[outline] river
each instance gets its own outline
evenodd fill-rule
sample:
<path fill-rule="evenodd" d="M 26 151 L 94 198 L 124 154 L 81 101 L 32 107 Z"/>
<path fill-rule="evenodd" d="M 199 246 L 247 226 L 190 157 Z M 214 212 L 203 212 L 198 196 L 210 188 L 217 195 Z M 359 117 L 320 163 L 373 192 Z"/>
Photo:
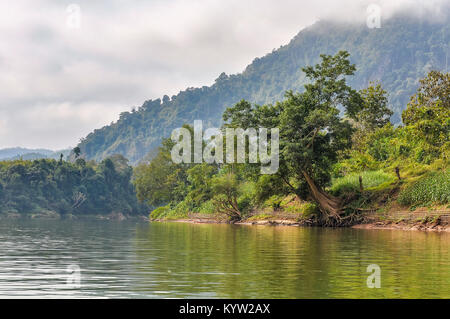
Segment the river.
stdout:
<path fill-rule="evenodd" d="M 159 223 L 64 220 L 0 220 L 0 298 L 28 297 L 37 298 L 279 298 L 450 298 L 450 234 L 413 231 L 346 229 L 324 229 L 316 228 L 174 223 Z M 381 288 L 368 288 L 378 282 Z"/>

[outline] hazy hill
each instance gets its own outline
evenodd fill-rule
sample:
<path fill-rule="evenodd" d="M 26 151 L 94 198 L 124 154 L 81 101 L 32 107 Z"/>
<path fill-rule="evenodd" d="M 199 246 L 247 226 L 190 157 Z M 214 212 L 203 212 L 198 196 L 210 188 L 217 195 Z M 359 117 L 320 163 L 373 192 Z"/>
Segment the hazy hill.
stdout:
<path fill-rule="evenodd" d="M 0 149 L 0 160 L 4 160 L 16 157 L 24 156 L 23 155 L 32 153 L 36 154 L 40 154 L 45 157 L 53 153 L 54 151 L 46 149 L 30 149 L 18 147 L 14 148 L 10 148 Z"/>
<path fill-rule="evenodd" d="M 10 148 L 0 149 L 0 161 L 11 160 L 16 160 L 20 159 L 27 160 L 31 160 L 47 158 L 51 158 L 55 159 L 59 158 L 61 152 L 65 156 L 69 156 L 71 149 L 67 149 L 58 151 L 55 151 L 47 149 L 30 149 L 18 147 L 14 148 Z"/>
<path fill-rule="evenodd" d="M 282 98 L 287 89 L 301 90 L 306 81 L 300 67 L 316 63 L 321 53 L 334 54 L 340 50 L 350 51 L 352 62 L 356 63 L 358 71 L 350 83 L 357 89 L 366 87 L 370 81 L 381 81 L 384 87 L 390 94 L 391 108 L 396 112 L 391 121 L 395 123 L 400 122 L 400 114 L 417 87 L 418 79 L 424 76 L 430 69 L 447 70 L 448 48 L 450 32 L 448 23 L 432 23 L 405 17 L 398 17 L 384 22 L 381 29 L 369 29 L 366 25 L 347 24 L 323 21 L 315 24 L 303 30 L 286 45 L 261 58 L 256 58 L 241 74 L 231 75 L 221 74 L 211 87 L 189 88 L 175 96 L 146 101 L 137 111 L 121 113 L 119 121 L 95 131 L 88 135 L 79 145 L 85 158 L 99 160 L 116 153 L 122 154 L 135 164 L 150 151 L 156 148 L 164 137 L 168 137 L 173 129 L 185 123 L 193 123 L 194 119 L 204 120 L 207 125 L 220 125 L 222 111 L 243 98 L 252 102 L 260 104 L 273 102 Z"/>

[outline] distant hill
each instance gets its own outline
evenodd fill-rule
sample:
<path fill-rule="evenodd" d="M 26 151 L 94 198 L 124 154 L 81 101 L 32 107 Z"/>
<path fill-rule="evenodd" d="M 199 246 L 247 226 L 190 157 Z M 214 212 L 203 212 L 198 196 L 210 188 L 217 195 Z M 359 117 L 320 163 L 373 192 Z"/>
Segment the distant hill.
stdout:
<path fill-rule="evenodd" d="M 405 107 L 411 95 L 416 91 L 419 81 L 430 69 L 447 70 L 448 50 L 450 27 L 449 23 L 432 23 L 403 16 L 384 21 L 381 29 L 370 29 L 364 24 L 360 25 L 321 21 L 303 30 L 286 45 L 261 58 L 257 58 L 247 67 L 243 73 L 230 76 L 222 73 L 211 87 L 189 88 L 175 96 L 146 101 L 137 111 L 121 113 L 119 121 L 96 130 L 83 139 L 79 145 L 84 157 L 90 159 L 101 160 L 115 153 L 122 154 L 135 164 L 158 146 L 163 138 L 170 136 L 172 130 L 186 123 L 192 123 L 196 119 L 201 119 L 207 125 L 220 126 L 222 112 L 243 98 L 258 104 L 270 103 L 281 99 L 287 89 L 301 90 L 306 80 L 301 68 L 318 62 L 320 53 L 333 54 L 340 50 L 346 50 L 351 53 L 351 61 L 357 65 L 357 72 L 350 82 L 352 86 L 358 89 L 366 87 L 370 81 L 380 81 L 385 89 L 390 93 L 390 106 L 395 113 L 392 120 L 395 124 L 401 122 L 401 112 Z"/>
<path fill-rule="evenodd" d="M 67 149 L 56 151 L 45 149 L 30 149 L 18 147 L 16 148 L 10 148 L 0 149 L 0 161 L 11 160 L 16 160 L 20 159 L 27 160 L 32 160 L 49 158 L 58 159 L 62 153 L 65 157 L 69 155 L 72 149 Z"/>
<path fill-rule="evenodd" d="M 0 160 L 5 160 L 17 157 L 23 156 L 23 155 L 32 153 L 35 154 L 39 154 L 46 157 L 53 153 L 54 152 L 53 150 L 43 149 L 30 149 L 18 147 L 14 148 L 10 148 L 0 149 Z"/>

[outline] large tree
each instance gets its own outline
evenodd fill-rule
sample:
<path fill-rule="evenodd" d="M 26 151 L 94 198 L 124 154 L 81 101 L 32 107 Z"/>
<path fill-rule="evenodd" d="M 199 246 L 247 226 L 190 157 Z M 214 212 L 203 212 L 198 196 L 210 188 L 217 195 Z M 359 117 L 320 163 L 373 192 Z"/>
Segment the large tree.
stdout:
<path fill-rule="evenodd" d="M 353 75 L 356 69 L 354 65 L 350 63 L 348 52 L 341 51 L 334 56 L 321 55 L 322 60 L 320 64 L 302 69 L 312 83 L 305 85 L 304 93 L 295 93 L 288 91 L 285 96 L 285 100 L 274 105 L 257 106 L 253 107 L 247 102 L 242 101 L 224 113 L 224 120 L 229 122 L 229 125 L 245 128 L 252 127 L 278 127 L 280 132 L 280 167 L 277 175 L 285 183 L 301 198 L 310 197 L 318 203 L 322 213 L 321 218 L 323 222 L 330 223 L 340 222 L 343 211 L 343 203 L 338 199 L 325 192 L 324 188 L 330 180 L 331 167 L 337 160 L 338 151 L 350 147 L 353 130 L 347 118 L 355 119 L 363 104 L 361 95 L 346 84 L 346 77 Z"/>
<path fill-rule="evenodd" d="M 135 168 L 134 173 L 133 183 L 136 189 L 137 198 L 142 201 L 153 207 L 160 206 L 181 201 L 187 195 L 187 170 L 190 164 L 176 164 L 172 161 L 171 150 L 174 144 L 170 139 L 166 139 L 155 157 L 148 163 L 141 163 Z"/>
<path fill-rule="evenodd" d="M 424 79 L 420 80 L 420 86 L 417 92 L 411 99 L 406 110 L 402 114 L 403 123 L 419 138 L 423 140 L 431 147 L 440 148 L 450 143 L 450 74 L 437 71 L 431 71 Z"/>
<path fill-rule="evenodd" d="M 377 83 L 378 84 L 372 83 L 368 87 L 360 91 L 361 97 L 363 101 L 363 105 L 362 109 L 357 116 L 358 123 L 363 131 L 372 132 L 378 128 L 382 127 L 389 123 L 390 123 L 390 118 L 394 113 L 387 107 L 388 103 L 387 92 L 382 88 L 381 84 Z"/>

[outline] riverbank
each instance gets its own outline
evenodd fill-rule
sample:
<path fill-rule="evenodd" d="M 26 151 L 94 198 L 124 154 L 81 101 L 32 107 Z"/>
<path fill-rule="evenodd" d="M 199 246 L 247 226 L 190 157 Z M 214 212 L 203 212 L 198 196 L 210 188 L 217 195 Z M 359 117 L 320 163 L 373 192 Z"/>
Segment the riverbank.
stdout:
<path fill-rule="evenodd" d="M 263 214 L 255 215 L 237 222 L 231 222 L 222 216 L 218 215 L 212 216 L 198 216 L 192 215 L 186 218 L 170 219 L 151 219 L 142 215 L 125 215 L 121 213 L 113 213 L 105 215 L 61 215 L 53 212 L 49 213 L 29 214 L 20 214 L 16 213 L 0 214 L 0 219 L 42 219 L 65 220 L 94 220 L 115 221 L 170 222 L 200 224 L 226 224 L 243 225 L 266 226 L 278 226 L 307 227 L 316 226 L 310 220 L 299 218 L 293 214 L 283 214 L 274 212 L 272 215 Z M 381 214 L 374 213 L 366 214 L 365 218 L 365 222 L 356 224 L 348 227 L 358 229 L 367 229 L 408 230 L 440 232 L 450 232 L 450 211 L 419 211 L 415 212 L 402 212 L 400 211 Z"/>
<path fill-rule="evenodd" d="M 383 222 L 378 222 L 352 225 L 350 228 L 361 229 L 368 229 L 379 230 L 383 229 L 388 230 L 398 230 L 409 231 L 413 230 L 418 231 L 447 232 L 450 232 L 450 224 L 441 225 L 432 223 L 410 222 L 412 223 L 404 222 L 397 223 L 391 222 Z M 309 227 L 313 225 L 293 220 L 266 220 L 264 221 L 254 221 L 250 222 L 246 221 L 232 223 L 236 225 L 277 226 Z M 178 222 L 183 223 L 206 224 L 224 224 L 228 222 L 211 220 L 199 218 L 200 219 L 188 219 L 166 220 L 152 220 L 156 222 Z"/>
<path fill-rule="evenodd" d="M 450 211 L 433 211 L 429 212 L 420 211 L 416 212 L 391 212 L 387 214 L 375 214 L 377 213 L 366 214 L 365 222 L 349 226 L 350 228 L 361 229 L 373 229 L 402 230 L 430 231 L 435 232 L 450 232 Z M 159 222 L 172 222 L 202 224 L 220 224 L 251 225 L 280 226 L 307 227 L 316 225 L 305 219 L 300 219 L 290 216 L 283 215 L 275 216 L 261 215 L 261 219 L 256 215 L 238 222 L 230 222 L 224 219 L 216 217 L 207 217 L 203 216 L 199 217 L 191 216 L 189 218 L 171 219 L 154 219 L 150 221 Z"/>
<path fill-rule="evenodd" d="M 420 208 L 415 211 L 409 211 L 391 210 L 384 213 L 377 214 L 375 213 L 367 215 L 367 222 L 351 226 L 354 228 L 363 229 L 378 229 L 401 230 L 414 230 L 425 231 L 446 232 L 450 232 L 450 210 L 438 207 L 433 210 L 428 210 L 424 208 Z"/>
<path fill-rule="evenodd" d="M 401 223 L 379 222 L 374 223 L 353 225 L 352 228 L 359 229 L 387 230 L 392 230 L 415 231 L 422 231 L 443 232 L 450 232 L 450 225 L 423 224 L 419 222 L 411 223 L 399 222 Z"/>
<path fill-rule="evenodd" d="M 116 221 L 135 220 L 148 222 L 149 218 L 143 215 L 130 215 L 119 213 L 112 213 L 103 215 L 97 214 L 85 214 L 81 215 L 67 214 L 61 214 L 51 211 L 36 213 L 0 213 L 0 220 L 5 219 L 38 219 L 61 220 L 99 220 Z"/>

